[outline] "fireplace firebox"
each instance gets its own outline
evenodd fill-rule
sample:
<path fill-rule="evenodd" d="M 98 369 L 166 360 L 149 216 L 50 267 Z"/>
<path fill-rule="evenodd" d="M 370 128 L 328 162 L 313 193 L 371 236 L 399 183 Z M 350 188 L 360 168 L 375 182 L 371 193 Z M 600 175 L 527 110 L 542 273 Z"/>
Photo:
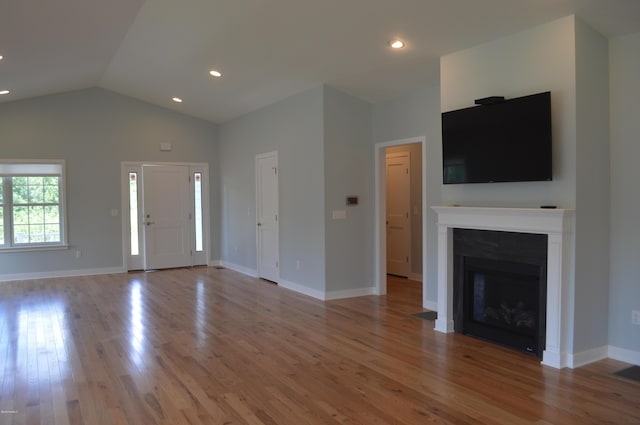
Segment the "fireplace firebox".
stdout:
<path fill-rule="evenodd" d="M 455 331 L 514 348 L 541 357 L 545 340 L 547 239 L 547 235 L 496 231 L 461 229 L 454 229 L 454 317 Z"/>

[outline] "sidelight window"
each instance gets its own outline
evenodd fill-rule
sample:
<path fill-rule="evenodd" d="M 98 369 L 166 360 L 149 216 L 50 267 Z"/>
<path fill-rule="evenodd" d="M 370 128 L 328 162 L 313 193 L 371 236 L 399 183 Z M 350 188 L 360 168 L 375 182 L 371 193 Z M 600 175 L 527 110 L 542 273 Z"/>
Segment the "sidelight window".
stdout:
<path fill-rule="evenodd" d="M 202 187 L 202 173 L 196 172 L 194 175 L 194 197 L 195 233 L 195 246 L 196 252 L 203 252 L 203 230 Z"/>
<path fill-rule="evenodd" d="M 139 255 L 139 227 L 138 196 L 138 173 L 134 172 L 129 172 L 129 202 L 130 238 L 130 253 L 133 257 Z"/>

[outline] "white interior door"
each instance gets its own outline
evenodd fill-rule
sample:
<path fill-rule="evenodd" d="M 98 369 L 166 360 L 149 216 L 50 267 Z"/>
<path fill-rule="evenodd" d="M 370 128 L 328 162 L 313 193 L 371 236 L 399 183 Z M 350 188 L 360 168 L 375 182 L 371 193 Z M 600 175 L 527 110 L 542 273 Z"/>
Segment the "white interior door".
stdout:
<path fill-rule="evenodd" d="M 387 273 L 406 277 L 410 276 L 411 268 L 410 259 L 411 255 L 410 198 L 410 156 L 409 152 L 386 154 L 386 190 L 387 254 Z"/>
<path fill-rule="evenodd" d="M 142 167 L 143 187 L 143 226 L 145 269 L 158 269 L 191 266 L 192 261 L 190 216 L 189 175 L 189 168 L 185 166 L 173 165 L 151 165 Z"/>
<path fill-rule="evenodd" d="M 257 260 L 258 276 L 277 283 L 279 279 L 279 233 L 278 210 L 278 161 L 277 152 L 273 152 L 256 156 L 256 194 L 257 242 Z"/>

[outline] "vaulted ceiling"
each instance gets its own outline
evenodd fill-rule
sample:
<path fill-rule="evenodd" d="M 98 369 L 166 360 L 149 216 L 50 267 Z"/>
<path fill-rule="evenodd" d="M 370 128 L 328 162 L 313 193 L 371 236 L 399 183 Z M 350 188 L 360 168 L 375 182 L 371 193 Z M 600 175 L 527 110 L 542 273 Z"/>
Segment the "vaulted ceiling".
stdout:
<path fill-rule="evenodd" d="M 371 102 L 378 102 L 407 92 L 419 86 L 439 84 L 439 56 L 514 33 L 574 13 L 608 38 L 640 31 L 640 0 L 233 0 L 0 0 L 0 91 L 9 90 L 8 94 L 0 95 L 0 103 L 48 94 L 97 86 L 217 123 L 224 122 L 319 84 L 324 83 Z M 406 41 L 406 47 L 397 51 L 389 48 L 388 41 L 396 37 Z M 212 68 L 223 73 L 219 79 L 208 75 Z M 183 103 L 172 102 L 173 96 L 181 98 Z"/>

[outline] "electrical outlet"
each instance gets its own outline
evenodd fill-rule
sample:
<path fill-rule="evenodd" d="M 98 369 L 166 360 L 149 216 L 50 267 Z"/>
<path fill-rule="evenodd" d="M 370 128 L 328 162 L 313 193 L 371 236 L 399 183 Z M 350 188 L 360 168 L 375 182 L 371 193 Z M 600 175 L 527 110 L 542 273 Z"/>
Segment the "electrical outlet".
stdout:
<path fill-rule="evenodd" d="M 81 258 L 82 254 L 83 253 L 79 250 L 78 249 L 75 253 L 75 257 L 78 259 Z"/>
<path fill-rule="evenodd" d="M 640 325 L 640 310 L 633 310 L 632 313 L 632 324 L 635 325 Z"/>

